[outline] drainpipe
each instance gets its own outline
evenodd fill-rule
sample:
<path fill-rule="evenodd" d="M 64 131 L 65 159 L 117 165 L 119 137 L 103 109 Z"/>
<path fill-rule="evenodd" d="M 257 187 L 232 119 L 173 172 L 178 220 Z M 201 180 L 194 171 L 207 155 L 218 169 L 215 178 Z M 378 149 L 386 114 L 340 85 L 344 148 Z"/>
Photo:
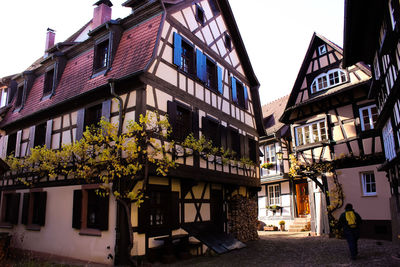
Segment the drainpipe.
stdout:
<path fill-rule="evenodd" d="M 118 132 L 118 136 L 122 134 L 122 127 L 123 117 L 122 113 L 123 101 L 121 97 L 115 93 L 115 79 L 108 79 L 107 81 L 110 87 L 110 91 L 111 95 L 117 99 L 119 103 L 119 117 Z M 121 205 L 117 200 L 117 206 L 116 213 L 117 211 L 116 220 L 116 228 L 115 226 L 116 234 L 116 239 L 114 253 L 115 251 L 115 256 L 114 263 L 120 260 L 119 257 L 120 252 L 121 248 L 119 247 L 120 237 L 120 206 Z M 119 180 L 118 181 L 118 190 L 120 193 L 121 185 L 121 184 Z M 121 154 L 121 150 L 118 151 L 119 157 Z"/>

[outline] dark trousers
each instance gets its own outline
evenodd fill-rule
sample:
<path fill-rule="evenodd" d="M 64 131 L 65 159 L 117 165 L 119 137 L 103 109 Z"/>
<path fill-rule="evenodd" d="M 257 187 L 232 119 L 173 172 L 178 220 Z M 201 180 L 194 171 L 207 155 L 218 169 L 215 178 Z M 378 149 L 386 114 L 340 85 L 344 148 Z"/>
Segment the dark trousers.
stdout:
<path fill-rule="evenodd" d="M 358 253 L 358 247 L 357 243 L 359 236 L 359 234 L 357 230 L 348 230 L 350 231 L 345 231 L 345 237 L 347 241 L 352 259 L 355 259 Z"/>

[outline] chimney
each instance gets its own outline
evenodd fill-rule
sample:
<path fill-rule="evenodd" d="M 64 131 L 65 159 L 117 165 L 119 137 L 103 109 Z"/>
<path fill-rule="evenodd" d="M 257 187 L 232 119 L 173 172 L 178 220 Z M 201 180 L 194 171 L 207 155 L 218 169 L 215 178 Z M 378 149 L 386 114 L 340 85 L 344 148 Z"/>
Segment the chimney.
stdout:
<path fill-rule="evenodd" d="M 55 31 L 53 29 L 47 28 L 46 38 L 45 49 L 45 56 L 49 55 L 48 54 L 46 51 L 50 48 L 54 46 L 55 40 Z"/>
<path fill-rule="evenodd" d="M 92 23 L 92 29 L 94 29 L 106 22 L 110 20 L 111 20 L 111 16 L 112 10 L 111 8 L 113 5 L 110 0 L 101 0 L 93 4 L 97 6 L 94 10 L 93 18 Z"/>

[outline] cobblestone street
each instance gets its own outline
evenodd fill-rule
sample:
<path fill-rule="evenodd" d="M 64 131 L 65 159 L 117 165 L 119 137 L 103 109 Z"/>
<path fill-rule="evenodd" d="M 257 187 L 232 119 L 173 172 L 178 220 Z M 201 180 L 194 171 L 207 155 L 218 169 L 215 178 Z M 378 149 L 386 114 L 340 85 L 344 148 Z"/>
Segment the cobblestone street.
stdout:
<path fill-rule="evenodd" d="M 359 258 L 354 261 L 350 260 L 346 241 L 332 238 L 308 236 L 308 233 L 303 233 L 259 232 L 260 239 L 258 241 L 248 242 L 246 248 L 222 255 L 218 256 L 214 256 L 210 255 L 177 262 L 171 265 L 161 265 L 165 266 L 242 266 L 329 266 L 400 266 L 400 260 L 395 259 L 391 256 L 396 254 L 399 250 L 392 242 L 363 239 L 359 240 Z"/>

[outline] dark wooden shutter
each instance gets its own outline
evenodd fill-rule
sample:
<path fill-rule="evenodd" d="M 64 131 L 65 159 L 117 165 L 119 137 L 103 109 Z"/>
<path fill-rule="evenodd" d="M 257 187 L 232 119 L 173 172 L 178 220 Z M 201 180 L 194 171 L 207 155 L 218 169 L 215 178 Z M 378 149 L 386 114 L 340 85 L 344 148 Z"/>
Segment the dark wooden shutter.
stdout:
<path fill-rule="evenodd" d="M 247 87 L 245 86 L 243 86 L 244 90 L 244 95 L 245 109 L 248 109 L 248 99 L 249 101 L 248 97 L 248 94 Z"/>
<path fill-rule="evenodd" d="M 85 108 L 78 110 L 77 115 L 77 122 L 76 137 L 76 141 L 79 141 L 83 136 L 83 132 L 85 131 L 84 127 L 85 117 Z"/>
<path fill-rule="evenodd" d="M 210 129 L 209 128 L 209 119 L 208 121 L 207 117 L 203 116 L 205 117 L 202 117 L 202 135 L 206 137 L 207 137 Z"/>
<path fill-rule="evenodd" d="M 171 192 L 170 212 L 169 214 L 170 216 L 170 221 L 171 229 L 173 230 L 178 229 L 180 228 L 179 211 L 179 192 Z"/>
<path fill-rule="evenodd" d="M 170 101 L 168 101 L 167 104 L 167 109 L 169 122 L 172 128 L 173 133 L 175 130 L 176 132 L 176 128 L 177 112 L 177 106 L 176 102 Z"/>
<path fill-rule="evenodd" d="M 182 38 L 178 33 L 174 32 L 174 54 L 173 63 L 178 66 L 180 67 L 181 65 L 182 47 Z"/>
<path fill-rule="evenodd" d="M 29 136 L 28 149 L 27 153 L 29 156 L 30 152 L 30 148 L 31 149 L 34 147 L 35 139 L 36 126 L 31 126 L 30 129 Z"/>
<path fill-rule="evenodd" d="M 196 110 L 192 112 L 192 131 L 195 138 L 199 138 L 199 117 L 198 110 Z"/>
<path fill-rule="evenodd" d="M 221 135 L 221 145 L 225 150 L 229 148 L 228 145 L 228 141 L 227 134 L 228 136 L 227 128 L 222 125 L 220 125 L 220 131 L 219 131 Z"/>
<path fill-rule="evenodd" d="M 103 117 L 108 121 L 110 121 L 111 107 L 111 99 L 107 100 L 102 103 L 102 117 Z"/>
<path fill-rule="evenodd" d="M 82 190 L 74 190 L 73 201 L 73 210 L 72 223 L 72 227 L 76 229 L 80 229 L 82 224 L 81 220 L 82 204 Z"/>
<path fill-rule="evenodd" d="M 217 66 L 217 72 L 218 86 L 218 90 L 221 95 L 223 95 L 223 78 L 222 71 L 221 67 Z"/>
<path fill-rule="evenodd" d="M 23 130 L 19 130 L 17 133 L 16 142 L 15 153 L 15 157 L 20 157 L 21 155 L 21 150 L 20 152 L 21 147 L 22 131 Z"/>
<path fill-rule="evenodd" d="M 18 224 L 19 212 L 20 194 L 21 193 L 13 193 L 11 199 L 11 206 L 12 214 L 10 220 L 11 218 L 11 223 L 15 225 Z"/>
<path fill-rule="evenodd" d="M 238 103 L 237 93 L 236 82 L 236 78 L 232 76 L 231 79 L 232 96 L 232 98 L 233 102 Z"/>
<path fill-rule="evenodd" d="M 28 223 L 29 206 L 30 202 L 30 193 L 24 193 L 23 198 L 23 203 L 22 214 L 21 223 L 25 225 L 29 224 Z"/>
<path fill-rule="evenodd" d="M 142 203 L 138 209 L 138 233 L 145 233 L 149 227 L 150 221 L 149 217 L 150 213 L 149 208 L 150 210 L 150 199 L 146 198 L 148 199 L 145 198 L 143 203 Z"/>
<path fill-rule="evenodd" d="M 52 134 L 53 120 L 48 120 L 46 126 L 46 131 L 45 144 L 48 149 L 51 149 L 52 139 Z"/>
<path fill-rule="evenodd" d="M 99 226 L 99 230 L 105 231 L 108 230 L 109 212 L 109 196 L 105 196 L 105 197 L 98 196 L 98 202 L 97 200 L 98 210 L 97 208 L 98 212 L 99 222 L 98 220 Z"/>
<path fill-rule="evenodd" d="M 47 196 L 47 192 L 43 191 L 45 192 L 41 192 L 36 196 L 39 197 L 39 212 L 38 210 L 39 218 L 39 222 L 38 222 L 40 226 L 44 226 L 45 225 L 46 211 Z"/>

